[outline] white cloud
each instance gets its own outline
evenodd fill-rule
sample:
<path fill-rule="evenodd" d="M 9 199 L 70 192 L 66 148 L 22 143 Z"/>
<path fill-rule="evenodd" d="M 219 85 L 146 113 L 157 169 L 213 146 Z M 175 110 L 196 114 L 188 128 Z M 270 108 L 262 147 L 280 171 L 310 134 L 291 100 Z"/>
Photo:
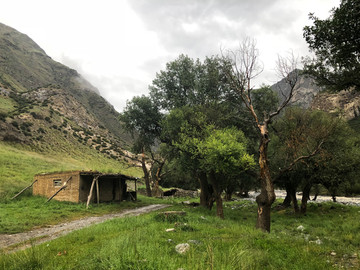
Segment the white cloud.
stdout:
<path fill-rule="evenodd" d="M 165 63 L 175 58 L 182 53 L 197 58 L 220 53 L 220 47 L 233 48 L 247 35 L 256 39 L 265 70 L 256 84 L 263 82 L 270 84 L 276 81 L 273 70 L 277 54 L 283 54 L 292 49 L 295 54 L 303 55 L 307 54 L 307 46 L 302 37 L 302 28 L 309 23 L 308 13 L 313 12 L 320 17 L 327 17 L 331 8 L 339 5 L 340 0 L 295 0 L 291 1 L 281 0 L 266 1 L 239 0 L 128 0 L 107 0 L 103 1 L 87 0 L 56 0 L 52 1 L 42 0 L 2 0 L 0 17 L 0 21 L 28 35 L 54 59 L 76 69 L 100 90 L 101 94 L 120 111 L 125 105 L 126 99 L 130 99 L 135 95 L 146 94 L 148 86 L 154 78 L 156 72 L 165 67 Z"/>

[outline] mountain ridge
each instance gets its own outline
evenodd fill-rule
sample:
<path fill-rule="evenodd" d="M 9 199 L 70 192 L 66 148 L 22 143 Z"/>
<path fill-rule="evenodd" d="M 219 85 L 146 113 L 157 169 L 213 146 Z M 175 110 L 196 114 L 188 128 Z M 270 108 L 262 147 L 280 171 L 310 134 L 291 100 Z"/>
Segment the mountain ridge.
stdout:
<path fill-rule="evenodd" d="M 51 59 L 40 46 L 27 36 L 10 27 L 0 23 L 0 140 L 22 143 L 40 147 L 41 143 L 56 146 L 55 142 L 59 139 L 50 136 L 55 136 L 54 130 L 58 131 L 56 136 L 61 136 L 65 139 L 77 141 L 105 154 L 112 158 L 123 159 L 122 153 L 131 143 L 132 139 L 123 129 L 118 119 L 119 114 L 109 102 L 99 95 L 99 90 L 86 81 L 77 71 Z"/>

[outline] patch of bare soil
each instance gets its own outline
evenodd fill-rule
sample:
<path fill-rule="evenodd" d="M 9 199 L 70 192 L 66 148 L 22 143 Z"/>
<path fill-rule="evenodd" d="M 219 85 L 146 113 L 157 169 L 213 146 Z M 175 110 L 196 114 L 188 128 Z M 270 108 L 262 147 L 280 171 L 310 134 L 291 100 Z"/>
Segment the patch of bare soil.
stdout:
<path fill-rule="evenodd" d="M 33 230 L 27 232 L 9 235 L 5 234 L 0 235 L 0 249 L 3 249 L 7 252 L 11 252 L 22 249 L 26 249 L 32 245 L 37 245 L 44 242 L 52 240 L 65 235 L 73 231 L 78 230 L 91 225 L 101 223 L 107 220 L 115 218 L 119 218 L 131 216 L 137 216 L 146 213 L 165 208 L 171 205 L 155 204 L 144 207 L 126 210 L 118 213 L 107 214 L 102 216 L 88 217 L 76 220 L 66 223 L 59 224 Z"/>

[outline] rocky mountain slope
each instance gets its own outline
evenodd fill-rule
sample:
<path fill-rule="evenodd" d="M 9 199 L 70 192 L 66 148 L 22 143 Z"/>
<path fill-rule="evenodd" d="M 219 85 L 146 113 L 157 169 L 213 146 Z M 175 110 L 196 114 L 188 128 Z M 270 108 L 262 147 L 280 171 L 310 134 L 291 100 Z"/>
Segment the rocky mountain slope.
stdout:
<path fill-rule="evenodd" d="M 338 93 L 330 93 L 319 87 L 313 79 L 304 75 L 300 75 L 292 101 L 293 103 L 302 107 L 320 110 L 335 114 L 347 120 L 351 120 L 360 116 L 360 92 L 357 92 L 352 89 L 342 91 Z M 270 87 L 278 93 L 280 98 L 282 95 L 280 89 L 284 92 L 285 96 L 289 92 L 289 86 L 285 82 L 285 80 L 282 80 Z"/>
<path fill-rule="evenodd" d="M 74 143 L 75 148 L 77 143 L 84 144 L 113 158 L 122 159 L 123 149 L 127 148 L 131 141 L 129 135 L 124 132 L 118 120 L 118 114 L 113 107 L 103 98 L 99 95 L 99 91 L 83 78 L 75 71 L 53 60 L 30 38 L 12 28 L 0 23 L 0 140 L 17 142 L 34 146 L 40 149 L 55 148 L 59 141 L 64 140 Z"/>

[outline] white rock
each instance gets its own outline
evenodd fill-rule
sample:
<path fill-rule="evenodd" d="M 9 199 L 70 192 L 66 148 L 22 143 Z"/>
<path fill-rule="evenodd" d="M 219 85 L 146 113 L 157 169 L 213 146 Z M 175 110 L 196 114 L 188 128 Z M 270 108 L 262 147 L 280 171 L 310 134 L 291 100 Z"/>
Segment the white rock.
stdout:
<path fill-rule="evenodd" d="M 187 242 L 190 244 L 199 245 L 202 243 L 198 240 L 188 240 Z"/>
<path fill-rule="evenodd" d="M 336 252 L 333 251 L 329 254 L 332 256 L 336 256 Z"/>
<path fill-rule="evenodd" d="M 182 243 L 175 246 L 175 248 L 176 252 L 180 254 L 184 254 L 190 249 L 190 245 L 187 243 Z"/>
<path fill-rule="evenodd" d="M 315 242 L 316 244 L 321 245 L 322 243 L 323 242 L 319 239 L 318 238 Z"/>
<path fill-rule="evenodd" d="M 297 227 L 297 230 L 304 231 L 304 229 L 305 229 L 303 225 L 301 225 Z"/>
<path fill-rule="evenodd" d="M 167 231 L 165 232 L 174 232 L 175 230 L 175 228 L 170 228 L 165 230 Z"/>

